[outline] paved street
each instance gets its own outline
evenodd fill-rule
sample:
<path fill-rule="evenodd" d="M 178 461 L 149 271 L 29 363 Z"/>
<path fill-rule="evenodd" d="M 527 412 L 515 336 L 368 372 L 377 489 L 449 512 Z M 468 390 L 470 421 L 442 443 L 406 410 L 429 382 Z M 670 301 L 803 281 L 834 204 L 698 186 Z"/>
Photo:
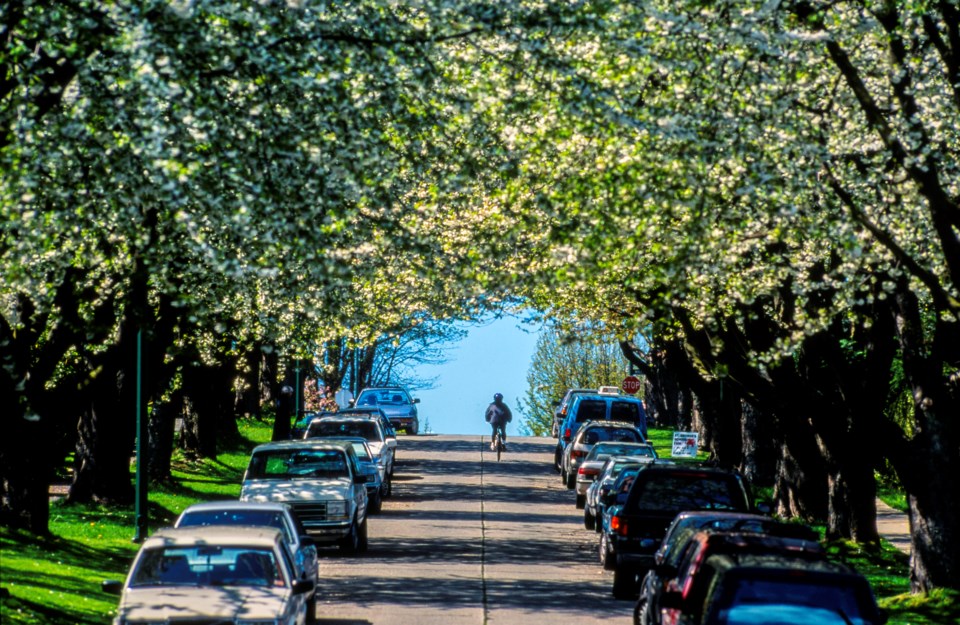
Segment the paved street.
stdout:
<path fill-rule="evenodd" d="M 371 517 L 369 524 L 370 552 L 358 558 L 341 557 L 333 550 L 321 550 L 321 577 L 335 580 L 325 587 L 321 580 L 319 619 L 324 624 L 477 624 L 504 625 L 516 623 L 631 623 L 632 602 L 614 601 L 609 593 L 613 574 L 601 570 L 597 559 L 595 534 L 583 528 L 581 511 L 574 509 L 572 492 L 565 489 L 551 467 L 554 439 L 512 437 L 508 453 L 499 464 L 476 435 L 400 437 L 393 498 L 386 501 L 382 514 Z"/>

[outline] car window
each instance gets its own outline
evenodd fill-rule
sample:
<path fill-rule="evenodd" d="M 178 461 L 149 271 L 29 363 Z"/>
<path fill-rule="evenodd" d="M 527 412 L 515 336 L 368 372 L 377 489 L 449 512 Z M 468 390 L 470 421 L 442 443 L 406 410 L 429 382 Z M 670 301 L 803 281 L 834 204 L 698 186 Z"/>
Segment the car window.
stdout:
<path fill-rule="evenodd" d="M 368 390 L 361 393 L 356 403 L 358 405 L 379 405 L 383 404 L 390 405 L 406 405 L 410 403 L 410 399 L 406 391 L 399 389 L 382 389 L 380 390 Z"/>
<path fill-rule="evenodd" d="M 633 423 L 637 423 L 641 421 L 640 405 L 634 402 L 614 401 L 611 405 L 611 414 L 610 419 L 616 421 L 625 421 Z"/>
<path fill-rule="evenodd" d="M 375 422 L 368 420 L 343 421 L 337 420 L 322 420 L 311 423 L 306 435 L 307 438 L 331 436 L 358 436 L 370 441 L 380 442 L 382 438 Z"/>
<path fill-rule="evenodd" d="M 645 442 L 640 434 L 635 430 L 631 428 L 622 428 L 598 427 L 589 429 L 584 435 L 585 442 L 589 444 L 591 440 L 595 443 L 607 441 L 640 443 Z"/>
<path fill-rule="evenodd" d="M 232 525 L 265 526 L 279 529 L 283 532 L 284 540 L 289 543 L 294 542 L 293 532 L 295 528 L 290 527 L 284 514 L 278 511 L 262 510 L 245 510 L 225 509 L 223 510 L 206 510 L 186 511 L 177 522 L 177 527 L 183 527 L 217 525 Z"/>
<path fill-rule="evenodd" d="M 162 547 L 146 550 L 139 562 L 131 583 L 133 587 L 164 585 L 267 586 L 272 587 L 286 587 L 286 580 L 282 574 L 273 549 L 241 546 L 221 546 L 204 544 L 188 547 L 174 546 Z"/>
<path fill-rule="evenodd" d="M 297 479 L 349 477 L 347 460 L 343 451 L 335 449 L 284 449 L 282 450 L 267 450 L 255 453 L 248 469 L 248 477 L 254 479 Z"/>
<path fill-rule="evenodd" d="M 630 495 L 636 509 L 645 510 L 678 511 L 685 510 L 734 510 L 743 511 L 749 508 L 745 495 L 735 479 L 728 476 L 716 476 L 691 473 L 661 473 L 651 474 L 644 472 L 645 478 L 636 484 L 635 494 Z"/>
<path fill-rule="evenodd" d="M 585 399 L 578 402 L 576 406 L 576 412 L 574 416 L 576 423 L 584 422 L 592 420 L 604 420 L 606 417 L 606 402 L 603 400 L 595 400 Z"/>
<path fill-rule="evenodd" d="M 768 616 L 780 609 L 778 606 L 797 606 L 805 608 L 818 607 L 837 614 L 842 612 L 851 622 L 858 623 L 863 622 L 864 608 L 859 600 L 858 589 L 848 583 L 844 583 L 832 576 L 828 580 L 799 574 L 793 578 L 767 578 L 755 579 L 751 578 L 739 579 L 725 599 L 724 604 L 729 620 L 730 614 L 743 616 L 749 611 L 737 609 L 742 606 L 753 605 L 769 606 Z M 745 622 L 736 617 L 735 622 Z"/>

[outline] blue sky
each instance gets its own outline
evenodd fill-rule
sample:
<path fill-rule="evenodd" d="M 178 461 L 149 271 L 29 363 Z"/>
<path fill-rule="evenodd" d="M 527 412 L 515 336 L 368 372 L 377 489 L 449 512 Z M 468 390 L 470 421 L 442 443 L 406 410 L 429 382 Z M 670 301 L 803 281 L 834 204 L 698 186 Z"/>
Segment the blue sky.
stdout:
<path fill-rule="evenodd" d="M 517 400 L 523 397 L 526 387 L 526 377 L 538 338 L 539 326 L 526 324 L 513 317 L 506 317 L 478 325 L 463 325 L 468 332 L 464 339 L 446 351 L 447 362 L 441 365 L 423 366 L 416 370 L 417 376 L 426 379 L 436 378 L 432 390 L 412 390 L 414 396 L 421 400 L 418 410 L 422 430 L 427 420 L 432 432 L 443 434 L 489 434 L 490 429 L 482 417 L 495 392 L 501 392 L 515 415 L 507 430 L 508 437 L 517 434 L 521 415 Z"/>

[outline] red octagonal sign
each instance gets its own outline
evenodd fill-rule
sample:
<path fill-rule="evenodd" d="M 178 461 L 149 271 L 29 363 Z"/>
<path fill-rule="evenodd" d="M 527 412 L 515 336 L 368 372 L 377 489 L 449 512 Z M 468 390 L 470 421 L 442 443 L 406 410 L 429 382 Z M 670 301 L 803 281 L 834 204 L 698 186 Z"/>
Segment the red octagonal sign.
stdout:
<path fill-rule="evenodd" d="M 640 390 L 641 382 L 639 378 L 635 376 L 628 376 L 624 378 L 622 384 L 622 388 L 626 393 L 633 394 L 637 393 Z"/>

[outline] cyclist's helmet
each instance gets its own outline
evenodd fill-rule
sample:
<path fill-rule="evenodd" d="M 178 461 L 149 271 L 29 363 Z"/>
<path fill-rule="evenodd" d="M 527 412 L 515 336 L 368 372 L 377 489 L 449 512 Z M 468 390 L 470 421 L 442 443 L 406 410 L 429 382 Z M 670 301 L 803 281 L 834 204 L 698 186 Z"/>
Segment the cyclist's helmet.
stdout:
<path fill-rule="evenodd" d="M 494 401 L 500 401 L 503 399 L 503 395 L 500 393 L 496 393 L 494 396 Z"/>

